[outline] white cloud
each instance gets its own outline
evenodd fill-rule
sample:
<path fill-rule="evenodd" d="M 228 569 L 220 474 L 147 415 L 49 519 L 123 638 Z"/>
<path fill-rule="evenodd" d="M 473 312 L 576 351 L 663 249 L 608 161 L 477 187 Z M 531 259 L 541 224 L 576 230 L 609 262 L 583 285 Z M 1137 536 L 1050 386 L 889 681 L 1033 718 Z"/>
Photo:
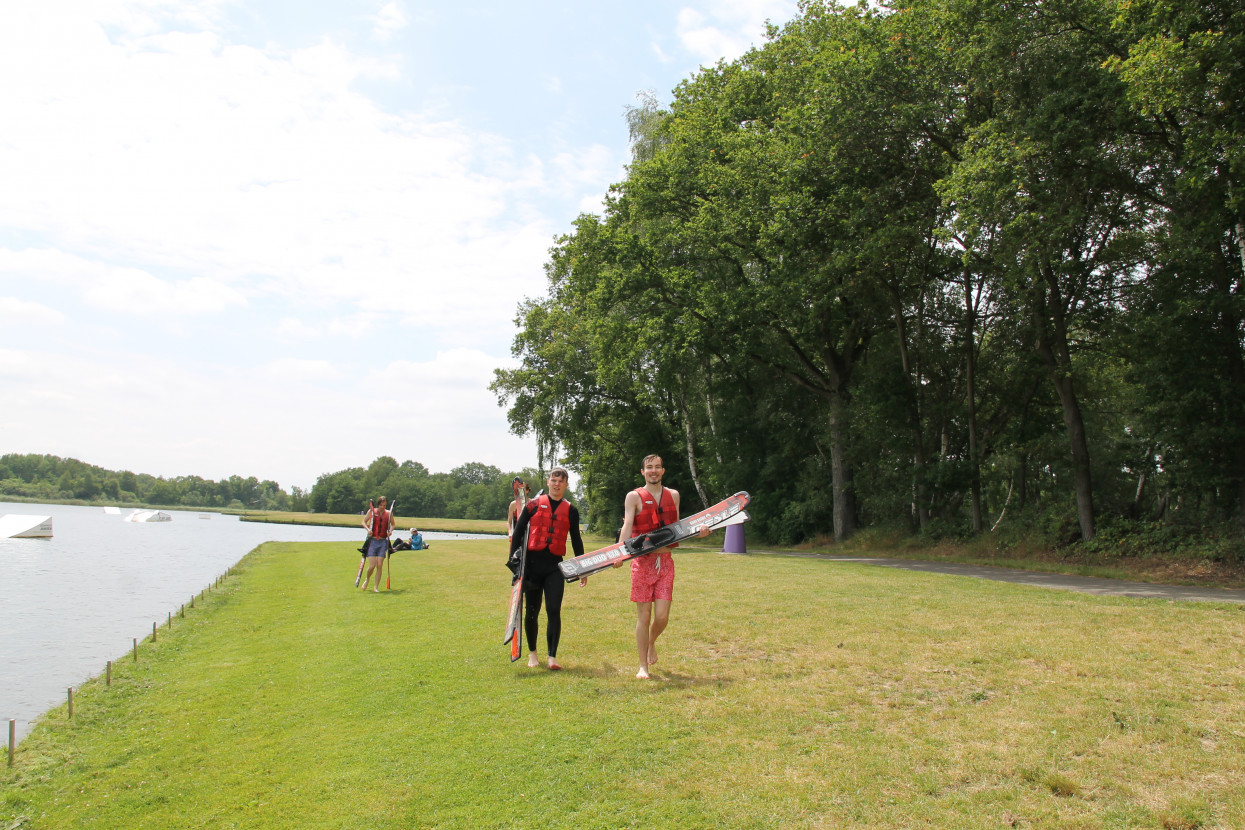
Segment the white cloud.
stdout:
<path fill-rule="evenodd" d="M 514 155 L 508 143 L 451 121 L 433 121 L 416 112 L 388 113 L 354 90 L 355 81 L 394 73 L 394 65 L 358 58 L 330 41 L 288 54 L 228 44 L 213 32 L 136 35 L 125 43 L 113 42 L 80 6 L 67 40 L 49 37 L 25 41 L 10 27 L 0 27 L 1 108 L 9 125 L 0 159 L 0 225 L 44 234 L 62 246 L 145 271 L 186 277 L 179 290 L 218 309 L 257 289 L 306 304 L 366 303 L 360 283 L 382 289 L 396 305 L 423 307 L 434 328 L 507 325 L 516 303 L 538 280 L 554 226 L 523 206 L 524 201 L 565 187 L 545 178 L 563 172 Z M 141 287 L 135 275 L 112 274 L 112 281 L 133 290 Z M 40 18 L 31 24 L 50 34 L 62 21 Z M 236 288 L 234 296 L 193 279 Z M 97 304 L 110 296 L 101 288 L 90 296 Z M 481 307 L 480 296 L 495 297 L 497 303 Z"/>
<path fill-rule="evenodd" d="M 696 7 L 684 7 L 678 12 L 676 31 L 682 45 L 705 65 L 716 63 L 720 59 L 732 60 L 740 56 L 750 48 L 764 44 L 765 24 L 767 20 L 779 25 L 794 17 L 798 10 L 796 3 L 785 0 L 708 0 Z"/>
<path fill-rule="evenodd" d="M 30 353 L 19 350 L 0 348 L 0 377 L 9 380 L 37 380 L 41 375 L 41 370 Z"/>
<path fill-rule="evenodd" d="M 0 297 L 0 322 L 7 326 L 12 326 L 23 324 L 34 326 L 44 326 L 59 325 L 65 322 L 65 316 L 59 311 L 43 304 L 25 301 L 14 297 Z"/>
<path fill-rule="evenodd" d="M 137 315 L 179 316 L 216 313 L 233 306 L 246 306 L 246 300 L 239 291 L 210 278 L 200 277 L 177 281 L 163 280 L 139 268 L 116 266 L 92 261 L 55 249 L 30 249 L 19 251 L 0 249 L 0 280 L 7 279 L 17 282 L 34 282 L 45 295 L 59 296 L 67 287 L 84 301 L 98 309 Z"/>
<path fill-rule="evenodd" d="M 383 42 L 388 40 L 397 32 L 406 27 L 409 21 L 401 5 L 397 2 L 389 2 L 384 4 L 372 18 L 373 24 L 373 36 L 378 40 Z"/>
<path fill-rule="evenodd" d="M 218 312 L 232 306 L 246 306 L 246 301 L 239 292 L 214 280 L 202 277 L 176 282 L 168 282 L 136 269 L 122 268 L 108 268 L 101 281 L 84 292 L 84 298 L 97 307 L 120 312 L 146 315 L 207 314 Z"/>
<path fill-rule="evenodd" d="M 257 375 L 269 381 L 291 380 L 299 382 L 319 382 L 336 380 L 342 377 L 342 373 L 328 361 L 291 358 L 280 358 L 258 368 Z"/>
<path fill-rule="evenodd" d="M 595 144 L 587 148 L 573 152 L 558 153 L 553 159 L 552 165 L 558 173 L 557 179 L 570 187 L 575 185 L 584 186 L 605 181 L 616 181 L 620 179 L 625 161 L 618 156 L 615 151 L 600 144 Z"/>

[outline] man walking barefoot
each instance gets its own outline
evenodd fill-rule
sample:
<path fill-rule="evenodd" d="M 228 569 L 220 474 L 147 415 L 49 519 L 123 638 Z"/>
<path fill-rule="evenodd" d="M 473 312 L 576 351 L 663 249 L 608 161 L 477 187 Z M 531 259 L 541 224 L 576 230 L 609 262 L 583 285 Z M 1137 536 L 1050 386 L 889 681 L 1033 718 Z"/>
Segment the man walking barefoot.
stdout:
<path fill-rule="evenodd" d="M 637 603 L 636 645 L 640 668 L 636 676 L 640 679 L 649 679 L 649 667 L 657 662 L 656 640 L 668 625 L 672 598 L 675 569 L 671 551 L 675 544 L 631 560 L 631 601 Z M 630 539 L 679 521 L 680 493 L 661 485 L 665 470 L 660 456 L 650 455 L 644 458 L 641 471 L 645 484 L 627 494 L 620 540 Z M 706 527 L 698 534 L 701 538 L 710 534 L 710 529 Z"/>
<path fill-rule="evenodd" d="M 362 523 L 368 534 L 366 545 L 367 574 L 363 583 L 363 588 L 366 592 L 374 570 L 376 575 L 376 579 L 373 591 L 378 593 L 386 556 L 389 551 L 389 539 L 392 528 L 392 515 L 386 508 L 387 502 L 385 496 L 380 496 L 376 505 L 366 513 Z"/>

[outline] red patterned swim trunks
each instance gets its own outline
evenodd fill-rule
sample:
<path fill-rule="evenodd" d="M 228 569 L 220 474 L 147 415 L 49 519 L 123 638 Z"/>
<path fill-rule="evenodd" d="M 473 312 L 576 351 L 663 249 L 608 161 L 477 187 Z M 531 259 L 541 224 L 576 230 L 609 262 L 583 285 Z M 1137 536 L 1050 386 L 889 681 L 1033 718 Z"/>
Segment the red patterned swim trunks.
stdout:
<path fill-rule="evenodd" d="M 668 552 L 639 556 L 631 560 L 631 591 L 630 598 L 632 602 L 652 602 L 659 599 L 671 601 L 673 597 L 673 588 L 675 569 L 672 555 Z"/>

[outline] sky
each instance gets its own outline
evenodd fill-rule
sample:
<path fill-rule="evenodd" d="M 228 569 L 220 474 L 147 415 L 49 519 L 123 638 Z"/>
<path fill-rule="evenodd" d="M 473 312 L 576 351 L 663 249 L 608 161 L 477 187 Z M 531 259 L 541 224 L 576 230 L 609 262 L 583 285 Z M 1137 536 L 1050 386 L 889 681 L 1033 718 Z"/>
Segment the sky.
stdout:
<path fill-rule="evenodd" d="M 495 369 L 518 365 L 511 353 L 520 301 L 545 295 L 548 250 L 581 212 L 599 213 L 608 187 L 624 178 L 629 151 L 625 112 L 645 90 L 666 104 L 680 80 L 764 42 L 765 21 L 783 24 L 797 13 L 796 0 L 633 0 L 623 3 L 378 0 L 43 0 L 0 4 L 0 392 L 0 453 L 45 453 L 156 476 L 255 477 L 309 490 L 319 476 L 388 455 L 442 472 L 472 461 L 514 471 L 538 465 L 535 437 L 511 435 L 505 411 L 489 388 Z"/>

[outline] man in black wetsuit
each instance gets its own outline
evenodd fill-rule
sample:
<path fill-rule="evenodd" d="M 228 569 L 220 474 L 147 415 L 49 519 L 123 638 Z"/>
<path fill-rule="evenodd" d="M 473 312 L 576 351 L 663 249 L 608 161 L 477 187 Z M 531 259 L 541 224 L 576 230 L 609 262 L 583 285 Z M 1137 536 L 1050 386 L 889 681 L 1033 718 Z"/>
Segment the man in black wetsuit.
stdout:
<path fill-rule="evenodd" d="M 529 652 L 528 666 L 536 667 L 539 662 L 536 651 L 539 614 L 543 597 L 547 620 L 548 667 L 554 671 L 561 668 L 556 659 L 561 627 L 560 614 L 566 580 L 557 566 L 566 554 L 566 540 L 570 537 L 574 555 L 578 556 L 584 553 L 579 527 L 578 509 L 564 497 L 568 482 L 568 472 L 561 467 L 552 469 L 547 480 L 547 492 L 528 502 L 518 518 L 511 541 L 510 566 L 517 567 L 517 554 L 523 542 L 527 539 L 527 548 L 523 591 L 525 603 L 524 626 Z"/>

